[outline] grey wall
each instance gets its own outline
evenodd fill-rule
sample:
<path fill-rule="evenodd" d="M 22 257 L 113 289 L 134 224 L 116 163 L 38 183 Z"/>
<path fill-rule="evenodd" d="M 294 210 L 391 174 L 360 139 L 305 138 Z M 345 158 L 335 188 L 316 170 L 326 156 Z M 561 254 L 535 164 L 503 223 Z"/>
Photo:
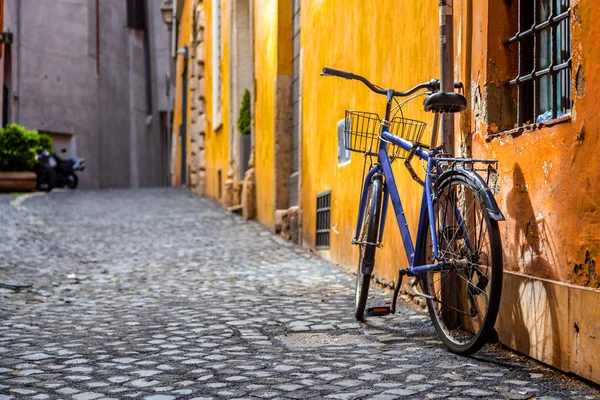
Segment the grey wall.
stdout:
<path fill-rule="evenodd" d="M 161 162 L 162 152 L 155 73 L 156 63 L 161 62 L 168 66 L 168 58 L 160 60 L 152 55 L 161 37 L 150 41 L 151 75 L 153 106 L 148 115 L 146 96 L 146 74 L 143 32 L 127 28 L 126 0 L 99 0 L 99 52 L 96 43 L 96 0 L 5 0 L 5 27 L 15 33 L 13 48 L 13 93 L 18 100 L 13 102 L 11 120 L 32 129 L 75 135 L 78 155 L 86 158 L 87 169 L 79 175 L 81 186 L 91 188 L 155 186 L 164 184 L 165 169 Z M 148 0 L 149 15 L 161 12 Z M 165 32 L 163 48 L 168 46 L 168 38 Z"/>
<path fill-rule="evenodd" d="M 150 20 L 152 26 L 150 32 L 152 33 L 151 38 L 153 42 L 152 48 L 154 49 L 153 58 L 153 62 L 156 67 L 154 71 L 155 84 L 157 97 L 157 106 L 159 111 L 167 111 L 168 104 L 167 100 L 165 75 L 169 72 L 170 48 L 169 44 L 170 36 L 166 25 L 163 20 L 159 10 L 163 0 L 148 0 L 148 7 L 152 9 Z"/>

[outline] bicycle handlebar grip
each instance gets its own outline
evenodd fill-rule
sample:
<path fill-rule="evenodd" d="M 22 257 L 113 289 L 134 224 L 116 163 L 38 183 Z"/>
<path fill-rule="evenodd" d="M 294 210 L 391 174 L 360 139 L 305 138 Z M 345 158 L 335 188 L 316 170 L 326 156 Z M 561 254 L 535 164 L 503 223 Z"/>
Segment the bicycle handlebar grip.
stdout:
<path fill-rule="evenodd" d="M 322 76 L 335 76 L 347 79 L 352 79 L 354 78 L 354 74 L 344 71 L 331 68 L 327 67 L 324 67 L 322 71 Z"/>

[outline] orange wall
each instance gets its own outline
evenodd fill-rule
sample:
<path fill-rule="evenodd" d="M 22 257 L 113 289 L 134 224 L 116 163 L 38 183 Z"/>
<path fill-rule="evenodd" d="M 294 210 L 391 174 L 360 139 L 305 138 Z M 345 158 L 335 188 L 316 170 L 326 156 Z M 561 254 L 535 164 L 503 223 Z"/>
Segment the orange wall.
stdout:
<path fill-rule="evenodd" d="M 254 159 L 256 179 L 256 191 L 257 219 L 266 226 L 273 227 L 274 215 L 274 160 L 275 80 L 277 72 L 277 42 L 278 0 L 254 0 L 254 50 L 255 86 L 254 121 L 255 148 L 254 153 Z"/>
<path fill-rule="evenodd" d="M 545 127 L 489 139 L 486 135 L 498 132 L 494 125 L 486 125 L 481 116 L 472 118 L 473 134 L 472 144 L 474 156 L 483 156 L 500 160 L 498 202 L 508 220 L 502 225 L 505 269 L 545 278 L 599 288 L 600 280 L 591 267 L 599 257 L 600 225 L 600 211 L 596 205 L 596 197 L 600 192 L 598 177 L 599 160 L 595 150 L 599 144 L 600 115 L 596 111 L 595 100 L 596 92 L 600 90 L 600 73 L 597 68 L 600 61 L 600 53 L 597 44 L 600 40 L 600 28 L 596 22 L 600 16 L 600 10 L 594 1 L 571 1 L 573 11 L 571 20 L 573 49 L 572 82 L 574 105 L 570 120 L 550 127 Z M 474 32 L 489 30 L 485 57 L 486 43 L 479 40 L 486 35 L 473 34 L 473 47 L 482 49 L 472 53 L 472 70 L 468 79 L 473 83 L 473 90 L 483 93 L 486 85 L 495 84 L 511 77 L 502 42 L 511 33 L 498 34 L 498 12 L 507 12 L 503 2 L 497 1 L 492 11 L 475 8 Z M 585 81 L 585 90 L 577 89 L 576 73 L 580 67 Z M 459 21 L 465 22 L 468 16 L 463 12 L 459 17 Z"/>

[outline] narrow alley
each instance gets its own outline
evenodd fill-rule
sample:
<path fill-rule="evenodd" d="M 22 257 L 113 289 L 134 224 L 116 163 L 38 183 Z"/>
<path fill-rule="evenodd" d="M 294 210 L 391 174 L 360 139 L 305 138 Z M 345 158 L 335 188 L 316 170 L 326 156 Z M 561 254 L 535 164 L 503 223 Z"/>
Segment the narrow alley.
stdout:
<path fill-rule="evenodd" d="M 401 300 L 399 314 L 358 323 L 353 318 L 354 277 L 343 269 L 299 247 L 288 244 L 258 224 L 226 212 L 219 205 L 181 188 L 90 191 L 59 191 L 26 199 L 8 195 L 0 195 L 0 282 L 21 282 L 33 285 L 18 292 L 0 288 L 0 399 L 151 399 L 286 398 L 295 399 L 498 398 L 525 399 L 598 398 L 598 389 L 493 344 L 469 358 L 451 355 L 437 338 L 425 311 Z M 388 296 L 380 289 L 375 296 Z"/>

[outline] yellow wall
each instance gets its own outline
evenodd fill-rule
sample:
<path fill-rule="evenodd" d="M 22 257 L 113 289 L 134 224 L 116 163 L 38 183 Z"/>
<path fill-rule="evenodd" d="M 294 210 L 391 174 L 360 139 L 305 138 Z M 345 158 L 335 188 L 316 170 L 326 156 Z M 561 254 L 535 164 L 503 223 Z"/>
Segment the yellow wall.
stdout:
<path fill-rule="evenodd" d="M 353 152 L 351 165 L 338 167 L 336 123 L 343 118 L 345 108 L 384 113 L 385 98 L 372 93 L 361 83 L 319 76 L 322 66 L 329 66 L 357 73 L 384 87 L 404 89 L 422 81 L 439 76 L 438 31 L 437 6 L 436 2 L 404 2 L 384 1 L 376 9 L 364 1 L 333 0 L 302 3 L 302 26 L 311 28 L 302 30 L 303 68 L 303 162 L 302 169 L 303 239 L 308 246 L 314 245 L 316 193 L 332 189 L 332 219 L 331 258 L 344 263 L 354 263 L 357 253 L 349 244 L 355 225 L 362 167 L 362 156 Z M 600 287 L 600 279 L 593 274 L 575 272 L 575 265 L 586 264 L 586 250 L 592 258 L 598 256 L 600 233 L 600 212 L 595 205 L 595 194 L 600 193 L 597 172 L 600 163 L 594 155 L 600 118 L 593 105 L 596 90 L 600 90 L 600 75 L 593 66 L 600 62 L 600 54 L 594 44 L 600 37 L 596 24 L 573 24 L 573 41 L 581 40 L 581 46 L 574 46 L 573 82 L 577 66 L 581 64 L 585 74 L 587 93 L 579 97 L 574 89 L 574 108 L 571 121 L 519 135 L 490 139 L 487 135 L 498 131 L 497 127 L 486 125 L 480 116 L 470 117 L 491 104 L 457 117 L 457 150 L 465 138 L 473 148 L 473 155 L 500 159 L 500 183 L 499 204 L 507 216 L 507 223 L 501 225 L 505 250 L 505 265 L 507 269 L 551 279 Z M 455 30 L 463 45 L 455 50 L 456 76 L 483 94 L 489 84 L 500 84 L 511 77 L 505 49 L 502 43 L 514 31 L 490 17 L 485 2 L 476 2 L 469 17 L 467 1 L 455 1 Z M 378 253 L 377 271 L 393 280 L 398 266 L 405 266 L 405 258 L 398 239 L 396 222 L 389 214 L 384 250 Z M 404 167 L 395 166 L 408 215 L 417 216 L 420 187 L 409 179 Z M 405 115 L 431 123 L 433 118 L 422 111 L 422 100 L 415 100 L 405 111 Z M 588 17 L 600 13 L 589 1 L 582 1 L 578 15 Z M 510 12 L 502 1 L 494 0 L 493 13 Z M 409 221 L 414 236 L 416 217 Z M 470 22 L 473 34 L 467 38 L 467 26 Z"/>
<path fill-rule="evenodd" d="M 229 67 L 229 26 L 228 13 L 229 1 L 221 0 L 221 33 L 222 55 L 220 66 L 221 76 L 221 105 L 222 125 L 215 130 L 213 128 L 213 66 L 212 31 L 213 27 L 212 12 L 212 1 L 204 1 L 206 22 L 205 33 L 205 79 L 207 126 L 205 138 L 206 186 L 206 195 L 219 201 L 219 192 L 223 196 L 225 183 L 229 169 L 229 126 L 236 121 L 229 121 L 229 78 L 230 74 Z M 221 188 L 219 188 L 218 171 L 221 170 Z"/>
<path fill-rule="evenodd" d="M 275 80 L 277 72 L 277 42 L 278 0 L 254 0 L 254 32 L 255 92 L 254 115 L 255 142 L 254 159 L 256 178 L 256 191 L 257 219 L 266 226 L 272 227 L 274 218 L 274 158 Z"/>
<path fill-rule="evenodd" d="M 172 178 L 172 185 L 181 185 L 181 174 L 182 146 L 179 127 L 182 122 L 182 109 L 183 103 L 182 99 L 183 81 L 183 73 L 185 65 L 184 55 L 176 55 L 175 68 L 176 66 L 175 77 L 176 86 L 175 91 L 173 121 L 172 142 L 176 147 L 174 160 L 174 174 Z M 176 50 L 189 46 L 190 42 L 191 21 L 190 17 L 191 9 L 191 0 L 181 0 L 183 4 L 181 15 L 177 16 L 178 23 L 177 40 L 177 45 Z M 189 153 L 190 145 L 189 118 L 191 110 L 190 107 L 189 90 L 187 95 L 187 111 L 188 121 L 184 121 L 188 127 L 187 132 L 187 144 L 186 148 L 188 149 L 187 162 L 189 163 L 190 157 Z"/>
<path fill-rule="evenodd" d="M 510 97 L 494 96 L 493 92 L 505 93 L 504 82 L 515 77 L 516 64 L 513 49 L 506 49 L 503 42 L 516 32 L 517 2 L 454 0 L 455 45 L 455 78 L 465 83 L 469 109 L 456 117 L 456 154 L 500 160 L 497 201 L 507 220 L 500 224 L 504 253 L 504 288 L 497 328 L 502 342 L 538 359 L 600 383 L 599 357 L 600 345 L 596 322 L 600 316 L 600 277 L 596 272 L 600 251 L 600 208 L 596 205 L 600 191 L 598 147 L 600 143 L 600 116 L 595 105 L 600 86 L 600 51 L 597 45 L 600 40 L 600 9 L 592 0 L 571 0 L 571 17 L 573 53 L 572 72 L 572 96 L 574 103 L 570 118 L 552 125 L 530 129 L 506 131 L 491 116 L 513 101 Z M 315 243 L 315 199 L 317 194 L 330 189 L 332 194 L 330 259 L 348 265 L 357 265 L 358 251 L 349 244 L 355 228 L 362 175 L 362 156 L 353 153 L 350 165 L 338 167 L 336 123 L 344 117 L 345 108 L 384 113 L 385 99 L 372 93 L 360 83 L 331 77 L 319 77 L 321 67 L 328 66 L 357 73 L 386 88 L 406 89 L 417 83 L 439 76 L 438 2 L 380 0 L 377 7 L 362 0 L 315 0 L 302 3 L 303 100 L 302 107 L 302 232 L 304 245 L 312 248 Z M 398 268 L 407 266 L 393 212 L 389 209 L 383 249 L 376 254 L 376 274 L 389 280 L 396 279 Z M 421 187 L 411 181 L 403 166 L 394 166 L 413 238 L 416 228 Z M 422 112 L 422 100 L 415 100 L 405 111 L 405 115 L 431 123 L 432 116 Z"/>
<path fill-rule="evenodd" d="M 439 75 L 437 37 L 437 2 L 413 2 L 381 1 L 376 8 L 371 3 L 360 0 L 303 1 L 301 28 L 303 88 L 302 179 L 303 243 L 311 248 L 315 242 L 315 203 L 317 194 L 330 189 L 332 194 L 331 229 L 331 259 L 346 264 L 355 264 L 359 250 L 350 244 L 357 217 L 363 166 L 362 154 L 352 153 L 351 164 L 339 167 L 337 161 L 337 122 L 344 118 L 344 109 L 378 112 L 383 117 L 386 100 L 384 96 L 374 94 L 362 84 L 337 78 L 319 76 L 322 67 L 327 66 L 349 71 L 362 75 L 383 87 L 392 87 L 402 90 Z M 390 279 L 395 278 L 399 267 L 407 267 L 393 212 L 389 212 L 383 250 L 377 253 L 376 271 Z M 404 206 L 410 219 L 411 232 L 415 235 L 421 186 L 412 181 L 405 168 L 395 165 L 397 184 L 402 189 Z M 432 115 L 423 113 L 420 99 L 405 107 L 405 115 L 431 123 Z M 429 124 L 424 137 L 430 137 L 431 129 Z M 418 37 L 431 39 L 421 41 Z"/>

